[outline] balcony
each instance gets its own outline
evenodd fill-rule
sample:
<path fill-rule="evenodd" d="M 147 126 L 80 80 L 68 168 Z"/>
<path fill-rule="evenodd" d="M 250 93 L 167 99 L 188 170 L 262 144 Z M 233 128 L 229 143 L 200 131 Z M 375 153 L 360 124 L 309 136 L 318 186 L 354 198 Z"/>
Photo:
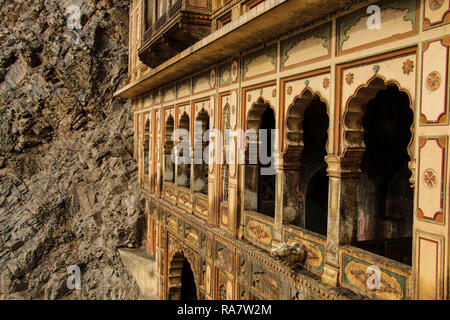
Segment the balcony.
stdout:
<path fill-rule="evenodd" d="M 142 46 L 138 49 L 138 54 L 141 61 L 150 67 L 154 68 L 200 40 L 209 34 L 211 29 L 210 10 L 207 1 L 205 7 L 190 7 L 189 0 L 177 0 L 169 9 L 166 13 L 157 19 L 155 23 L 144 32 Z"/>

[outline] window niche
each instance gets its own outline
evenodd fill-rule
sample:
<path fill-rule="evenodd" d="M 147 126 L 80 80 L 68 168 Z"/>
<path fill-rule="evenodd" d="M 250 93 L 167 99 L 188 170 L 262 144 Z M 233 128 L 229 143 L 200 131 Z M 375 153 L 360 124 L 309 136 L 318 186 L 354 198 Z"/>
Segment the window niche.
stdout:
<path fill-rule="evenodd" d="M 274 150 L 275 138 L 272 131 L 275 127 L 275 114 L 272 108 L 266 103 L 260 99 L 251 109 L 248 114 L 247 129 L 253 129 L 255 134 L 247 133 L 247 143 L 244 181 L 244 209 L 261 213 L 270 217 L 274 217 L 275 211 L 275 176 L 273 152 Z M 267 134 L 267 141 L 260 140 L 260 129 L 266 130 Z"/>
<path fill-rule="evenodd" d="M 408 164 L 411 160 L 407 150 L 412 138 L 411 128 L 413 123 L 413 116 L 408 95 L 400 90 L 396 85 L 390 85 L 380 91 L 365 106 L 365 113 L 362 119 L 363 135 L 365 150 L 361 160 L 361 171 L 357 193 L 358 222 L 357 237 L 357 246 L 361 248 L 406 264 L 411 264 L 412 241 L 413 205 L 414 193 L 409 181 L 411 174 Z"/>
<path fill-rule="evenodd" d="M 175 183 L 175 164 L 172 158 L 172 150 L 174 146 L 173 140 L 172 136 L 174 131 L 174 118 L 170 115 L 166 121 L 165 128 L 165 133 L 164 156 L 164 181 L 166 182 Z"/>
<path fill-rule="evenodd" d="M 183 148 L 185 149 L 180 150 L 179 154 L 179 158 L 186 157 L 186 151 L 189 158 L 187 159 L 187 163 L 183 161 L 177 161 L 177 185 L 183 187 L 190 189 L 191 183 L 191 162 L 190 164 L 191 159 L 189 155 L 189 149 Z M 190 118 L 185 111 L 181 116 L 179 122 L 179 130 L 185 130 L 188 134 L 190 131 Z M 180 136 L 180 143 L 186 143 L 186 141 L 183 141 L 184 137 Z M 190 145 L 189 140 L 189 136 L 187 136 L 187 140 L 187 144 Z"/>
<path fill-rule="evenodd" d="M 208 158 L 204 159 L 205 150 L 209 143 L 209 132 L 208 134 L 210 118 L 208 114 L 203 108 L 198 114 L 196 119 L 195 136 L 194 136 L 196 147 L 194 157 L 194 187 L 193 185 L 194 192 L 201 193 L 207 196 L 208 192 Z M 198 125 L 202 125 L 198 127 Z"/>
<path fill-rule="evenodd" d="M 283 171 L 283 223 L 298 226 L 322 235 L 327 235 L 328 205 L 328 195 L 329 181 L 326 170 L 327 166 L 325 161 L 329 122 L 326 104 L 320 100 L 319 96 L 313 94 L 307 89 L 301 96 L 295 99 L 293 104 L 289 108 L 286 123 L 286 135 L 288 146 L 283 160 L 286 167 Z"/>

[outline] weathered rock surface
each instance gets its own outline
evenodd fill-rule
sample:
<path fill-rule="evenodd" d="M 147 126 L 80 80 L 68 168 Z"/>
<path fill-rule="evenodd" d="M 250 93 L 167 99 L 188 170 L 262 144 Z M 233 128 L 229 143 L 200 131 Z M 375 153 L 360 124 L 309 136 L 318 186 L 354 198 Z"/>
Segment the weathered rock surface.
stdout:
<path fill-rule="evenodd" d="M 113 92 L 125 82 L 127 70 L 128 1 L 94 0 L 0 0 L 0 284 L 0 299 L 57 299 L 65 297 L 77 299 L 127 299 L 140 297 L 139 289 L 122 265 L 117 251 L 117 247 L 136 247 L 141 245 L 145 221 L 137 181 L 137 166 L 132 156 L 133 134 L 129 103 L 113 98 Z M 66 271 L 71 264 L 81 268 L 81 290 L 69 290 L 66 284 L 69 275 Z M 78 28 L 69 28 L 67 23 L 72 13 L 65 10 L 71 5 L 80 7 L 81 17 Z"/>

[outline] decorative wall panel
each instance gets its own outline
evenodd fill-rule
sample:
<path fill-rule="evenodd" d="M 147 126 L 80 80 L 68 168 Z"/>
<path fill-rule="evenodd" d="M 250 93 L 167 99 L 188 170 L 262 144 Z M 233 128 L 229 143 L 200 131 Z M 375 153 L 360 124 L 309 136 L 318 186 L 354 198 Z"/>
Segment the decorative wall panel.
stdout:
<path fill-rule="evenodd" d="M 448 155 L 447 153 L 448 137 L 420 137 L 419 140 L 418 188 L 417 205 L 417 217 L 422 220 L 444 224 L 445 218 L 446 176 L 448 161 Z"/>
<path fill-rule="evenodd" d="M 420 124 L 448 124 L 449 119 L 448 114 L 448 73 L 450 36 L 444 39 L 423 43 L 422 84 L 422 93 L 420 117 Z"/>

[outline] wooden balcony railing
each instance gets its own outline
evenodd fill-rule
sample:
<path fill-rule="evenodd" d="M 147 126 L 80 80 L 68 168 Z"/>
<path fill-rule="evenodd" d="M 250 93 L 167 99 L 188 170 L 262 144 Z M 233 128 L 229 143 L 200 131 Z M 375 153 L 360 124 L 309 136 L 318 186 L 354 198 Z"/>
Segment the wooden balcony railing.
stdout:
<path fill-rule="evenodd" d="M 169 9 L 166 13 L 162 15 L 159 19 L 144 32 L 143 40 L 144 44 L 146 42 L 163 27 L 166 23 L 170 21 L 170 19 L 182 10 L 182 6 L 183 0 L 177 0 Z"/>

